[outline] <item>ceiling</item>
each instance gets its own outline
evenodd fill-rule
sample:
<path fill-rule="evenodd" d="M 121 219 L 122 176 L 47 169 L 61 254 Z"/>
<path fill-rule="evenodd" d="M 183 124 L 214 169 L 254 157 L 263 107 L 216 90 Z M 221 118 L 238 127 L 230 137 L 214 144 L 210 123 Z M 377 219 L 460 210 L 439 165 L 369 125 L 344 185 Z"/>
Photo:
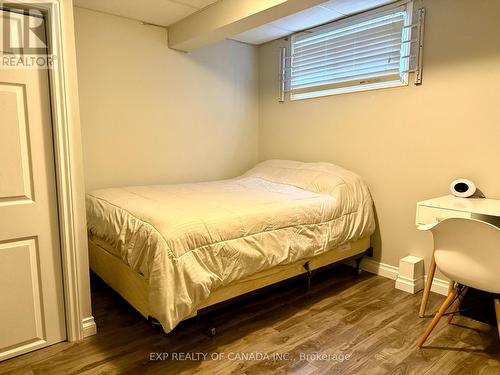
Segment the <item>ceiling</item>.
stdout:
<path fill-rule="evenodd" d="M 74 0 L 75 6 L 95 10 L 138 20 L 163 26 L 168 26 L 216 2 L 218 0 Z"/>
<path fill-rule="evenodd" d="M 257 45 L 286 36 L 298 31 L 312 27 L 372 8 L 393 2 L 396 0 L 329 0 L 321 4 L 297 13 L 236 35 L 230 39 Z M 218 1 L 218 0 L 99 0 L 73 0 L 76 6 L 134 19 L 163 26 L 168 26 Z"/>
<path fill-rule="evenodd" d="M 262 26 L 256 28 L 234 36 L 233 35 L 232 39 L 251 44 L 260 44 L 283 37 L 302 30 L 316 26 L 350 15 L 396 1 L 394 0 L 330 0 L 321 4 Z"/>

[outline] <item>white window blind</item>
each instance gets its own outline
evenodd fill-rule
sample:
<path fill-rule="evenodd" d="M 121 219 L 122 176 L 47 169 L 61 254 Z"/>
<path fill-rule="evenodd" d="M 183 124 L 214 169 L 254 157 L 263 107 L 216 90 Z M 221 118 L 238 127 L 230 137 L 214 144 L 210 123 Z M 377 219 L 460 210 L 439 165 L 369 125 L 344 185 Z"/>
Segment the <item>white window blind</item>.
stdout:
<path fill-rule="evenodd" d="M 290 75 L 290 91 L 292 100 L 340 93 L 407 84 L 410 44 L 411 3 L 404 5 L 372 12 L 349 18 L 297 34 L 292 37 L 292 45 Z"/>

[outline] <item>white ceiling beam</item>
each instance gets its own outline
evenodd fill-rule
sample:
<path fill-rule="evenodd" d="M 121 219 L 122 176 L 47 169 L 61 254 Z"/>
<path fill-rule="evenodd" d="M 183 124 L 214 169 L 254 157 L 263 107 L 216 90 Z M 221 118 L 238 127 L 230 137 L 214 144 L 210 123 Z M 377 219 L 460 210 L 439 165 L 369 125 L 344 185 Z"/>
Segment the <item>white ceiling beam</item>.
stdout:
<path fill-rule="evenodd" d="M 189 51 L 252 29 L 325 2 L 328 0 L 220 0 L 212 5 L 177 22 L 169 27 L 168 35 L 170 48 L 185 51 Z"/>

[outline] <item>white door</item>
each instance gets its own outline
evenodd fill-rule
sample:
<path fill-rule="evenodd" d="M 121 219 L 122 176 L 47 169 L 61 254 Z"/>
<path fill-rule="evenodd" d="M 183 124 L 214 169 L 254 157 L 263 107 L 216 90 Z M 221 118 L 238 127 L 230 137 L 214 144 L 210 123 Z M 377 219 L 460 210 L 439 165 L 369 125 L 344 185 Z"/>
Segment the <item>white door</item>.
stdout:
<path fill-rule="evenodd" d="M 16 69 L 0 67 L 0 360 L 5 359 L 64 340 L 66 336 L 59 237 L 51 119 L 48 78 L 48 71 L 40 69 Z M 11 17 L 0 11 L 2 18 Z"/>

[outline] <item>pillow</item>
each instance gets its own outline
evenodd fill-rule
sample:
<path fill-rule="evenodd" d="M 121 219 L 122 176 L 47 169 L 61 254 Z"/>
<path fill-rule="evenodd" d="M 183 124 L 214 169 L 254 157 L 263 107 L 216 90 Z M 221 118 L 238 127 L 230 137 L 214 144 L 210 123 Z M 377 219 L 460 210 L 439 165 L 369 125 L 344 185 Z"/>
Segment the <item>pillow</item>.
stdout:
<path fill-rule="evenodd" d="M 291 185 L 298 187 L 305 190 L 312 191 L 317 193 L 333 195 L 339 186 L 347 184 L 355 187 L 360 185 L 364 186 L 364 183 L 359 176 L 352 172 L 333 164 L 324 162 L 317 162 L 309 163 L 287 160 L 269 160 L 260 163 L 245 173 L 244 176 L 251 176 L 261 178 L 269 181 Z"/>

